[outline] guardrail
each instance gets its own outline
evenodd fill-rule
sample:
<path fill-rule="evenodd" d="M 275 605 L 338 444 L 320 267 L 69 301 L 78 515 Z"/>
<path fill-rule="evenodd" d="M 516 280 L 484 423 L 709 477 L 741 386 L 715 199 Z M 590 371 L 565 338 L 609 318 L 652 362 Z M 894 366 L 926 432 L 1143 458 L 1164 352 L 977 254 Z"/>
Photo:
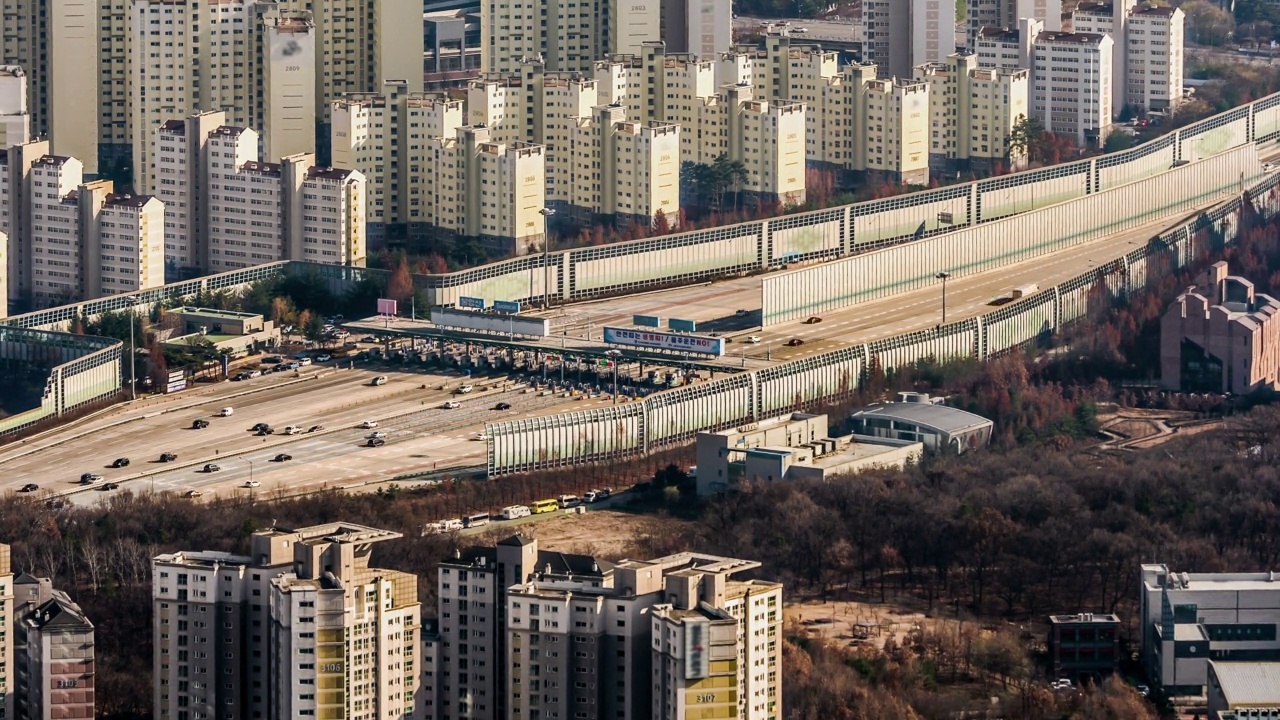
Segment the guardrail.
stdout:
<path fill-rule="evenodd" d="M 870 365 L 887 370 L 928 358 L 939 360 L 968 357 L 984 360 L 1043 339 L 1087 315 L 1091 309 L 1149 285 L 1173 269 L 1189 266 L 1206 242 L 1229 244 L 1238 238 L 1244 198 L 1237 196 L 1181 227 L 1162 233 L 1140 248 L 1053 287 L 980 316 L 734 376 L 653 395 L 639 403 L 486 425 L 488 475 L 496 476 L 641 455 L 652 450 L 689 441 L 697 431 L 726 429 L 823 402 L 847 398 L 858 388 Z M 1268 221 L 1280 214 L 1280 176 L 1267 175 L 1244 193 L 1259 216 Z"/>

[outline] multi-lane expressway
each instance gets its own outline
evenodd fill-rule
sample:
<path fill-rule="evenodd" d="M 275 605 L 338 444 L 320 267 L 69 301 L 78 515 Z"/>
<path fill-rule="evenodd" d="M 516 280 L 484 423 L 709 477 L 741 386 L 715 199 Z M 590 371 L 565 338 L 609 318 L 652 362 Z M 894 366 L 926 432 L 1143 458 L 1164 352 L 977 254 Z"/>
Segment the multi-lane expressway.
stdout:
<path fill-rule="evenodd" d="M 93 503 L 111 492 L 79 486 L 81 473 L 97 472 L 107 480 L 137 490 L 201 491 L 206 498 L 237 493 L 303 492 L 328 487 L 355 487 L 403 475 L 484 464 L 485 443 L 474 440 L 485 423 L 597 406 L 609 398 L 571 398 L 529 391 L 522 385 L 476 379 L 477 392 L 459 397 L 450 393 L 465 380 L 457 375 L 322 367 L 212 385 L 183 393 L 138 401 L 16 444 L 0 447 L 0 491 L 14 491 L 30 482 L 41 486 L 34 495 L 66 494 L 73 503 Z M 927 288 L 822 314 L 820 323 L 797 321 L 760 328 L 760 278 L 751 277 L 571 305 L 548 310 L 555 336 L 536 345 L 524 340 L 515 344 L 552 351 L 603 353 L 601 325 L 629 325 L 633 314 L 691 319 L 731 340 L 725 366 L 759 367 L 934 326 L 942 320 L 942 288 Z M 952 321 L 990 311 L 991 301 L 1014 287 L 1034 283 L 1047 288 L 1122 255 L 1198 214 L 1189 214 L 1125 231 L 1115 236 L 973 276 L 953 278 L 947 286 L 947 319 Z M 276 427 L 324 425 L 326 430 L 294 436 L 255 436 L 249 428 L 260 421 Z M 381 448 L 361 445 L 369 431 L 355 427 L 365 419 L 377 420 L 389 438 Z M 409 335 L 436 332 L 424 324 L 398 320 L 389 331 Z M 107 467 L 117 457 L 129 457 L 130 467 L 117 469 Z M 207 430 L 190 429 L 196 417 L 210 420 Z M 389 375 L 389 383 L 375 387 L 369 381 L 378 374 Z M 162 452 L 177 453 L 176 463 L 157 462 Z M 383 330 L 382 323 L 352 323 L 367 330 Z M 439 407 L 451 397 L 462 403 L 456 410 Z M 214 416 L 226 405 L 235 408 L 231 418 Z M 213 474 L 200 471 L 210 461 L 222 468 Z M 272 461 L 282 451 L 294 457 L 289 462 Z M 494 410 L 499 402 L 511 403 L 510 410 Z M 507 344 L 507 338 L 492 337 L 493 344 Z"/>

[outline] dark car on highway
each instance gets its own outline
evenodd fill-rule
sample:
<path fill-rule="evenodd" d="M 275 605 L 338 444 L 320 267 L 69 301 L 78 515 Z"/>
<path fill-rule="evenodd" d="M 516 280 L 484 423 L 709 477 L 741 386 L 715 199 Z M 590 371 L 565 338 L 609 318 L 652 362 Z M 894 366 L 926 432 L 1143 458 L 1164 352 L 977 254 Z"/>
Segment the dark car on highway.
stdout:
<path fill-rule="evenodd" d="M 199 429 L 206 429 L 209 425 L 209 421 L 202 419 L 197 419 L 193 421 L 191 428 L 199 430 Z"/>
<path fill-rule="evenodd" d="M 28 483 L 23 485 L 20 491 L 25 493 L 34 492 L 40 489 L 38 485 L 34 483 Z"/>
<path fill-rule="evenodd" d="M 368 438 L 365 444 L 368 447 L 379 447 L 385 445 L 386 441 L 382 438 L 372 437 Z"/>
<path fill-rule="evenodd" d="M 128 467 L 130 463 L 129 459 L 122 457 L 114 460 L 111 465 L 112 468 L 119 468 Z"/>
<path fill-rule="evenodd" d="M 176 461 L 177 455 L 174 453 L 168 452 L 160 454 L 159 461 L 164 463 Z"/>
<path fill-rule="evenodd" d="M 510 403 L 504 402 L 500 402 L 495 405 L 494 410 L 502 411 L 503 410 L 508 410 L 512 407 Z"/>
<path fill-rule="evenodd" d="M 274 462 L 284 462 L 292 460 L 293 456 L 289 454 L 285 453 L 281 453 L 276 455 L 273 459 Z"/>

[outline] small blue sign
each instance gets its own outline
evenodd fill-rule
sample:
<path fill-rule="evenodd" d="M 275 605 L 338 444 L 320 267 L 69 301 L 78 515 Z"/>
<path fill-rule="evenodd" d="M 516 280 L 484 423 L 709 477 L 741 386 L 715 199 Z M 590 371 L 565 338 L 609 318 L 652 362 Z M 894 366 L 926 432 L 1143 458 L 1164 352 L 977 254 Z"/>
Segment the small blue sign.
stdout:
<path fill-rule="evenodd" d="M 672 318 L 668 320 L 668 326 L 672 331 L 693 333 L 697 331 L 695 321 Z"/>
<path fill-rule="evenodd" d="M 465 297 L 459 297 L 459 307 L 474 309 L 484 309 L 486 306 L 486 302 L 483 298 Z"/>
<path fill-rule="evenodd" d="M 657 328 L 661 327 L 660 322 L 660 318 L 657 316 L 641 315 L 633 315 L 633 324 L 637 326 L 646 327 L 652 327 Z"/>
<path fill-rule="evenodd" d="M 518 301 L 494 301 L 492 308 L 498 312 L 517 314 L 521 311 L 521 303 Z"/>

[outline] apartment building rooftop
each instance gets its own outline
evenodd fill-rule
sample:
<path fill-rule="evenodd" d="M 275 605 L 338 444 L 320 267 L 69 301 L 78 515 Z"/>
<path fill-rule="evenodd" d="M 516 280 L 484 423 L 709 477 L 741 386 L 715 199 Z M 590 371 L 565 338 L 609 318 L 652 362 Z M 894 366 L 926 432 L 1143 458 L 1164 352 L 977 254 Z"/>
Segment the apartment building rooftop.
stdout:
<path fill-rule="evenodd" d="M 354 171 L 346 169 L 327 167 L 312 166 L 308 170 L 308 178 L 312 179 L 335 180 L 339 181 L 344 180 L 352 175 Z"/>
<path fill-rule="evenodd" d="M 1119 623 L 1120 620 L 1117 615 L 1112 614 L 1094 613 L 1076 613 L 1072 614 L 1049 615 L 1050 622 L 1055 625 L 1062 624 L 1097 623 Z"/>
<path fill-rule="evenodd" d="M 93 626 L 81 609 L 65 592 L 54 590 L 51 599 L 42 604 L 25 620 L 31 627 L 52 629 L 61 628 L 81 628 Z"/>
<path fill-rule="evenodd" d="M 1145 584 L 1149 590 L 1163 588 L 1171 590 L 1192 591 L 1221 591 L 1272 590 L 1280 592 L 1280 572 L 1273 571 L 1252 573 L 1204 573 L 1170 572 L 1167 566 L 1162 564 L 1144 564 L 1142 568 Z"/>
<path fill-rule="evenodd" d="M 218 135 L 228 137 L 237 137 L 247 131 L 249 129 L 243 126 L 221 125 L 210 133 L 212 135 Z"/>
<path fill-rule="evenodd" d="M 307 543 L 322 542 L 330 542 L 350 544 L 367 544 L 404 537 L 401 533 L 345 522 L 336 522 L 290 530 L 278 528 L 254 534 L 265 537 L 297 536 L 299 542 Z"/>
<path fill-rule="evenodd" d="M 47 166 L 51 167 L 64 165 L 72 159 L 72 157 L 55 155 L 49 154 L 51 155 L 45 155 L 35 161 L 34 165 Z"/>
<path fill-rule="evenodd" d="M 252 558 L 227 552 L 215 551 L 181 551 L 173 553 L 165 553 L 157 555 L 155 559 L 158 564 L 179 565 L 197 568 L 208 568 L 217 565 L 248 565 L 252 563 Z"/>
<path fill-rule="evenodd" d="M 1039 40 L 1047 42 L 1064 43 L 1097 44 L 1103 41 L 1108 36 L 1096 33 L 1075 32 L 1043 31 L 1039 36 Z"/>
<path fill-rule="evenodd" d="M 247 172 L 255 172 L 267 175 L 279 176 L 283 167 L 278 163 L 252 161 L 246 161 L 240 168 Z"/>
<path fill-rule="evenodd" d="M 182 120 L 166 120 L 161 126 L 161 131 L 166 133 L 179 134 L 185 134 L 186 123 Z"/>
<path fill-rule="evenodd" d="M 108 195 L 105 202 L 107 206 L 140 208 L 145 206 L 154 196 L 148 195 L 113 194 Z"/>
<path fill-rule="evenodd" d="M 25 77 L 26 75 L 25 71 L 20 66 L 14 65 L 4 65 L 0 67 L 0 76 L 15 77 Z"/>
<path fill-rule="evenodd" d="M 1020 36 L 1020 31 L 1016 28 L 985 26 L 979 30 L 979 39 L 994 40 L 992 41 L 1001 40 L 1011 42 L 1016 42 Z"/>

